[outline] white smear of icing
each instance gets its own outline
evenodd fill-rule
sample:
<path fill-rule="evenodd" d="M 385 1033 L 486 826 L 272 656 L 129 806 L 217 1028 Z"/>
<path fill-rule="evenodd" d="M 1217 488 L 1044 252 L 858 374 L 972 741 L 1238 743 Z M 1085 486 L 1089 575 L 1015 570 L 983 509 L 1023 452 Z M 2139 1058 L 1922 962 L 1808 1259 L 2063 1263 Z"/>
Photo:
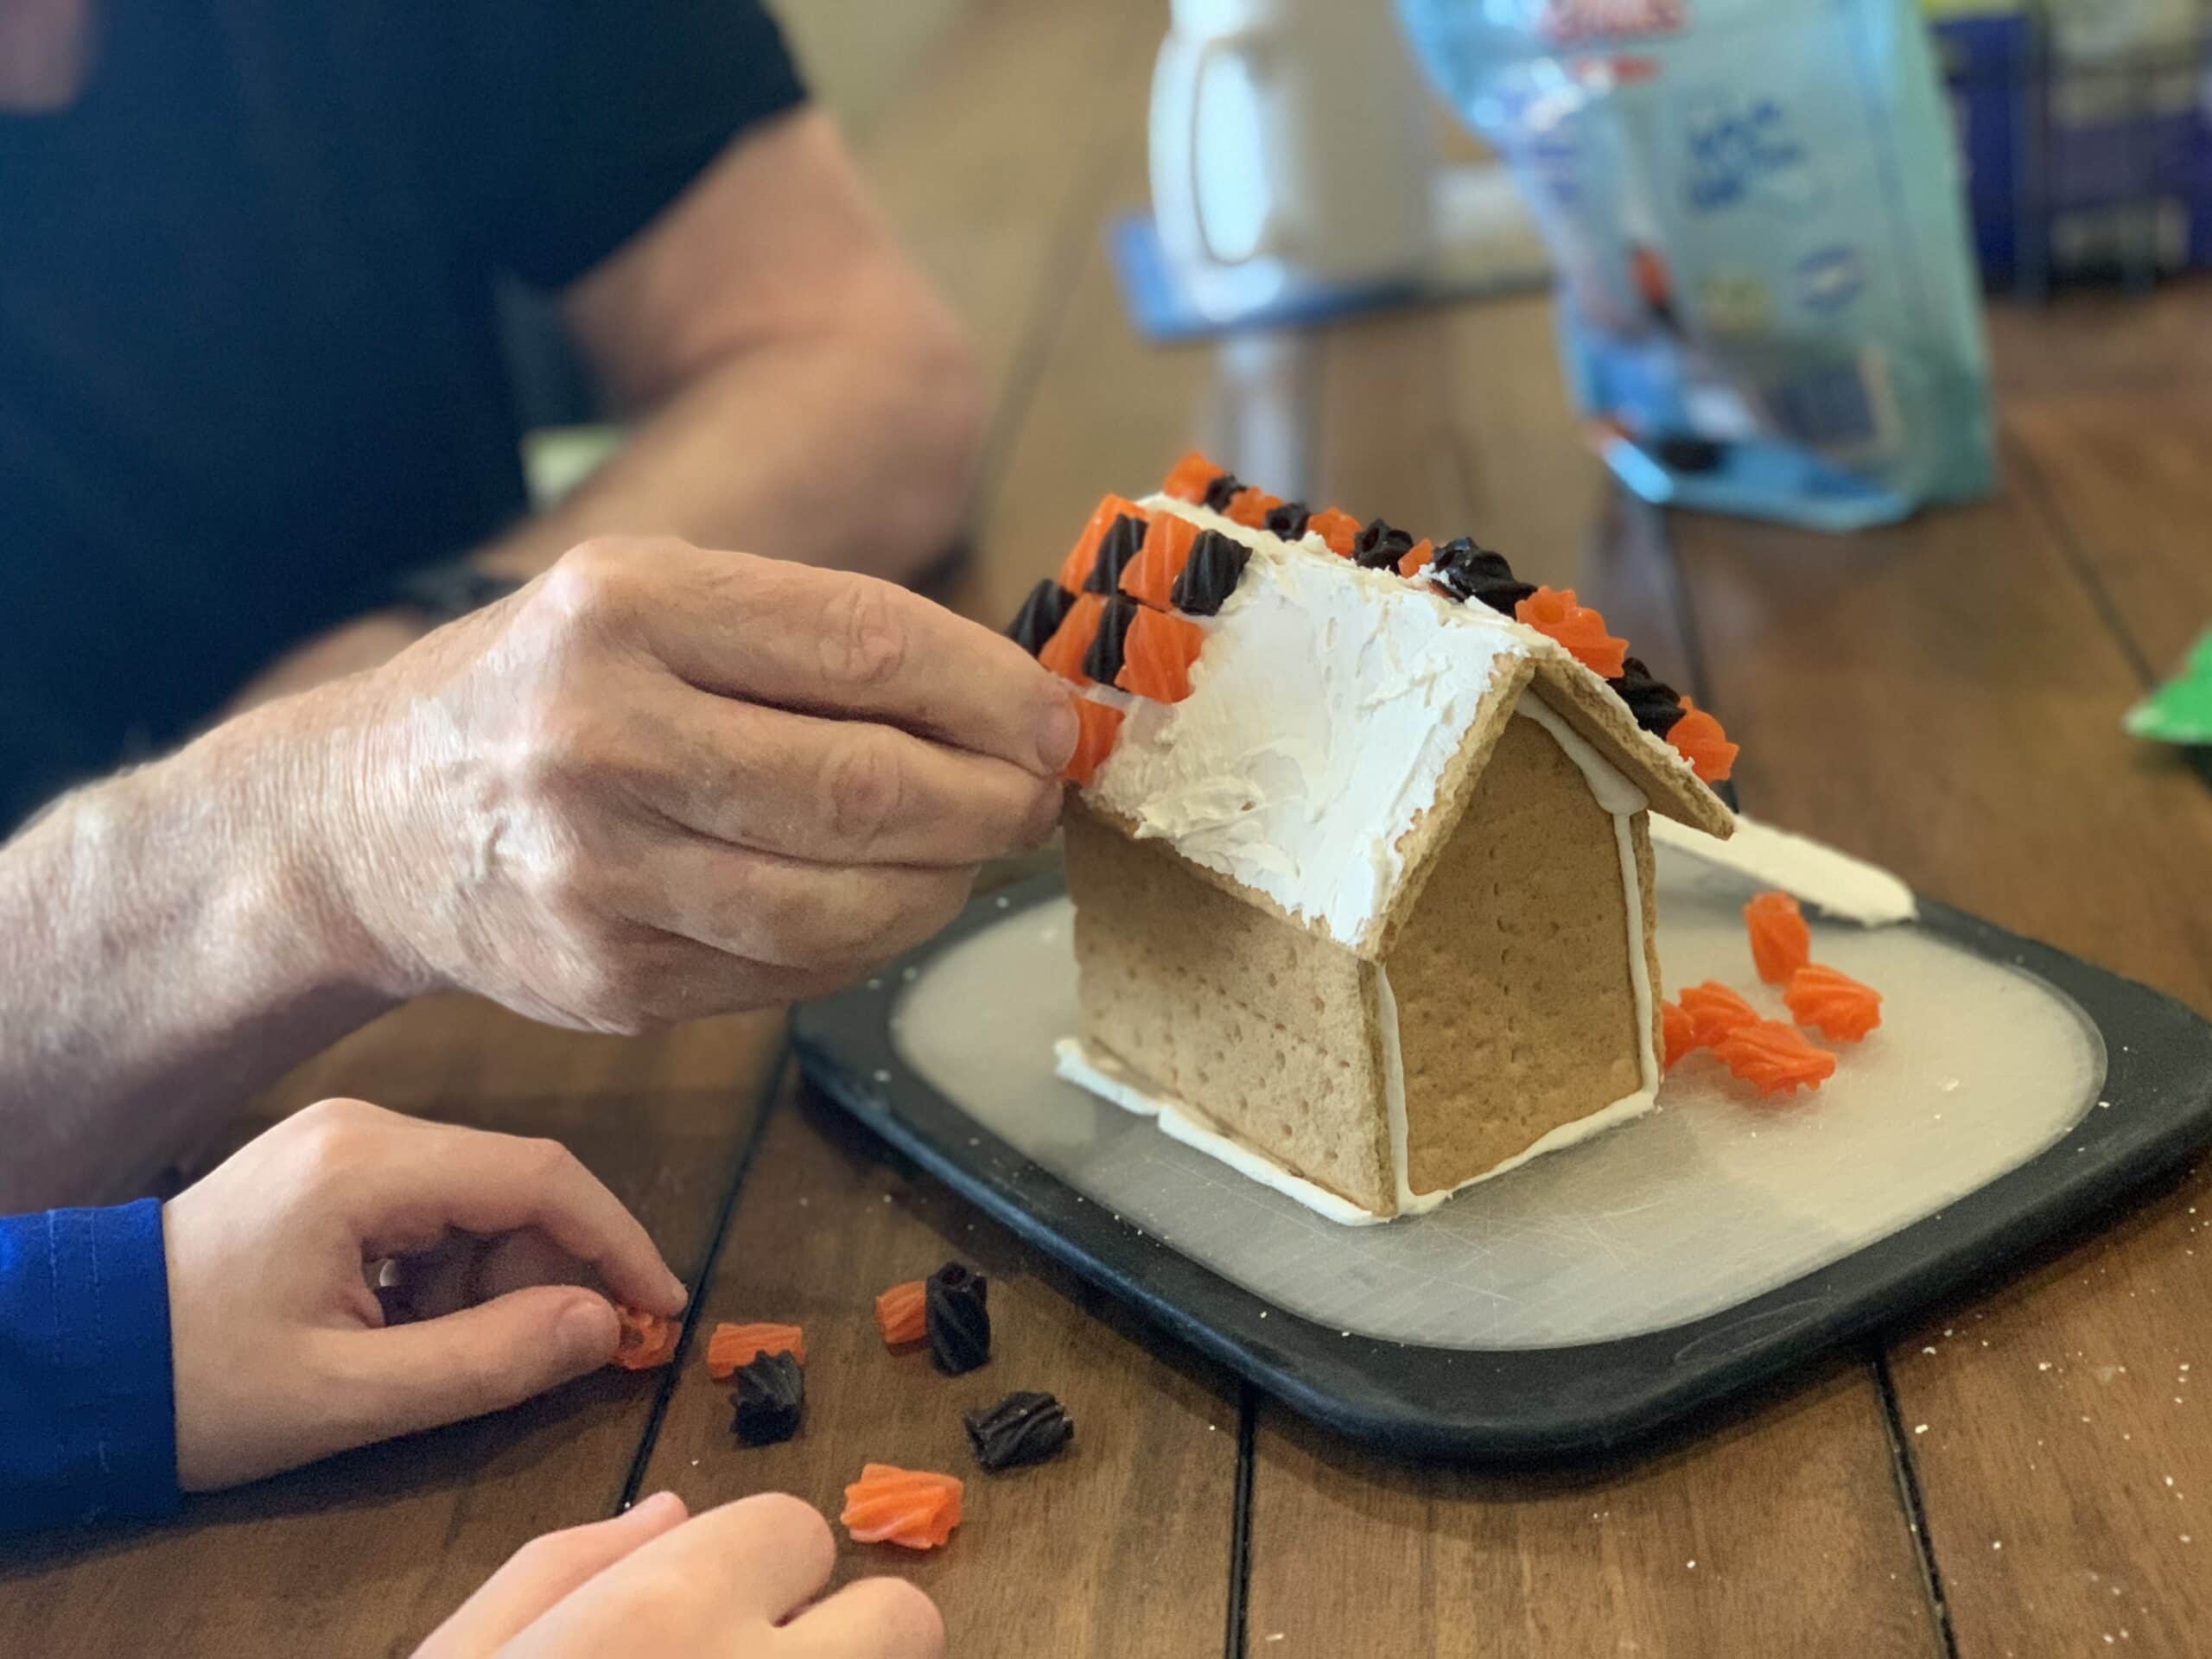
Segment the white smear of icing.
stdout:
<path fill-rule="evenodd" d="M 1738 813 L 1732 837 L 1723 842 L 1692 829 L 1655 817 L 1649 827 L 1656 841 L 1705 862 L 1732 869 L 1815 905 L 1833 916 L 1872 927 L 1913 920 L 1918 911 L 1911 889 L 1890 872 L 1816 842 L 1758 823 Z"/>
<path fill-rule="evenodd" d="M 1109 1057 L 1091 1054 L 1077 1039 L 1067 1036 L 1054 1044 L 1055 1074 L 1135 1115 L 1155 1119 L 1163 1133 L 1231 1166 L 1245 1176 L 1286 1195 L 1329 1220 L 1351 1226 L 1376 1224 L 1388 1220 L 1314 1183 L 1297 1176 L 1255 1149 L 1204 1126 L 1184 1103 L 1141 1085 L 1128 1069 Z"/>
<path fill-rule="evenodd" d="M 1240 526 L 1206 511 L 1154 496 L 1147 509 L 1175 512 L 1250 549 L 1251 558 L 1191 672 L 1192 695 L 1179 703 L 1139 708 L 1086 793 L 1090 800 L 1133 824 L 1139 838 L 1166 838 L 1185 856 L 1259 892 L 1339 943 L 1357 950 L 1388 906 L 1406 867 L 1398 843 L 1435 798 L 1443 774 L 1464 742 L 1501 662 L 1554 649 L 1540 634 L 1482 608 L 1459 606 L 1390 572 L 1363 570 L 1319 549 Z"/>

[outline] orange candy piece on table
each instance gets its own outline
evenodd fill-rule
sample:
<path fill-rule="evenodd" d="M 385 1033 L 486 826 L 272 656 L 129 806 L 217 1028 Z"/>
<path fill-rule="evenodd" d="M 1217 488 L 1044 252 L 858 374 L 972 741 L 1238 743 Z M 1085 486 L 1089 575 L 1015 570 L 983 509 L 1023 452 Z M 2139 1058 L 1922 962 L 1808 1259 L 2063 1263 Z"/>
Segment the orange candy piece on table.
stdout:
<path fill-rule="evenodd" d="M 1127 515 L 1144 521 L 1147 516 L 1133 503 L 1117 495 L 1109 494 L 1096 507 L 1060 569 L 1058 578 L 1059 586 L 1071 593 L 1081 594 L 1095 564 L 1099 546 L 1108 529 L 1118 517 Z"/>
<path fill-rule="evenodd" d="M 1306 527 L 1308 533 L 1319 534 L 1332 552 L 1342 557 L 1350 557 L 1361 526 L 1360 522 L 1344 512 L 1334 508 L 1326 508 L 1311 514 Z"/>
<path fill-rule="evenodd" d="M 1192 504 L 1202 504 L 1208 486 L 1227 470 L 1213 463 L 1200 452 L 1193 450 L 1184 454 L 1171 469 L 1163 483 L 1161 492 L 1171 498 Z"/>
<path fill-rule="evenodd" d="M 1736 1077 L 1753 1084 L 1764 1094 L 1787 1093 L 1801 1087 L 1815 1088 L 1836 1070 L 1836 1057 L 1808 1042 L 1795 1027 L 1779 1021 L 1758 1020 L 1726 1032 L 1712 1045 L 1713 1052 Z"/>
<path fill-rule="evenodd" d="M 629 1370 L 643 1370 L 664 1365 L 673 1357 L 682 1332 L 679 1320 L 617 1305 L 618 1346 L 608 1364 Z"/>
<path fill-rule="evenodd" d="M 768 1322 L 738 1324 L 717 1323 L 708 1340 L 705 1362 L 710 1377 L 719 1381 L 728 1379 L 739 1369 L 764 1354 L 789 1353 L 802 1366 L 807 1362 L 804 1332 L 800 1326 Z"/>
<path fill-rule="evenodd" d="M 1198 527 L 1188 520 L 1171 512 L 1160 512 L 1151 519 L 1140 553 L 1123 570 L 1120 584 L 1123 593 L 1146 605 L 1162 611 L 1170 608 L 1173 583 L 1181 573 L 1198 534 Z"/>
<path fill-rule="evenodd" d="M 1669 1070 L 1690 1052 L 1702 1046 L 1694 1017 L 1684 1008 L 1674 1002 L 1662 1000 L 1660 1004 L 1662 1046 L 1662 1070 Z"/>
<path fill-rule="evenodd" d="M 917 1550 L 943 1546 L 961 1521 L 963 1484 L 958 1478 L 932 1471 L 903 1470 L 890 1465 L 865 1464 L 859 1481 L 845 1487 L 846 1503 L 839 1519 L 856 1542 L 889 1542 Z"/>
<path fill-rule="evenodd" d="M 1045 669 L 1078 686 L 1091 683 L 1082 665 L 1095 639 L 1105 602 L 1103 595 L 1077 593 L 1058 628 L 1039 652 L 1038 660 Z"/>
<path fill-rule="evenodd" d="M 1264 529 L 1267 515 L 1275 508 L 1283 505 L 1282 499 L 1252 486 L 1246 486 L 1232 495 L 1223 515 L 1233 522 L 1250 529 Z"/>
<path fill-rule="evenodd" d="M 1695 775 L 1708 785 L 1728 779 L 1740 747 L 1728 741 L 1719 721 L 1708 713 L 1696 708 L 1689 696 L 1681 699 L 1685 713 L 1667 733 L 1668 741 L 1689 762 Z"/>
<path fill-rule="evenodd" d="M 1624 673 L 1627 641 L 1608 635 L 1601 613 L 1580 604 L 1574 589 L 1557 590 L 1541 586 L 1516 605 L 1516 619 L 1553 639 L 1586 666 L 1605 679 L 1618 678 Z"/>
<path fill-rule="evenodd" d="M 1433 541 L 1424 538 L 1415 542 L 1396 566 L 1400 575 L 1408 578 L 1414 576 L 1428 563 L 1434 552 Z"/>
<path fill-rule="evenodd" d="M 1857 1042 L 1880 1025 L 1881 994 L 1837 970 L 1814 963 L 1798 968 L 1786 986 L 1783 997 L 1796 1023 L 1816 1030 L 1831 1040 Z"/>
<path fill-rule="evenodd" d="M 1760 1016 L 1739 994 L 1719 982 L 1710 980 L 1682 990 L 1678 997 L 1681 1006 L 1692 1021 L 1696 1046 L 1710 1046 L 1732 1030 L 1758 1022 Z"/>
<path fill-rule="evenodd" d="M 1769 984 L 1783 985 L 1809 961 L 1809 931 L 1796 899 L 1777 890 L 1759 893 L 1745 905 L 1744 912 L 1754 965 L 1759 978 Z"/>
<path fill-rule="evenodd" d="M 1088 786 L 1115 745 L 1124 718 L 1122 711 L 1084 697 L 1074 702 L 1080 725 L 1078 744 L 1061 774 L 1064 780 L 1081 787 Z"/>
<path fill-rule="evenodd" d="M 1115 684 L 1133 695 L 1163 702 L 1178 702 L 1190 695 L 1189 671 L 1205 643 L 1205 631 L 1184 617 L 1144 609 L 1134 617 L 1124 641 L 1124 661 Z"/>
<path fill-rule="evenodd" d="M 920 1343 L 926 1338 L 925 1281 L 917 1280 L 893 1286 L 874 1298 L 875 1318 L 887 1346 L 896 1348 Z"/>

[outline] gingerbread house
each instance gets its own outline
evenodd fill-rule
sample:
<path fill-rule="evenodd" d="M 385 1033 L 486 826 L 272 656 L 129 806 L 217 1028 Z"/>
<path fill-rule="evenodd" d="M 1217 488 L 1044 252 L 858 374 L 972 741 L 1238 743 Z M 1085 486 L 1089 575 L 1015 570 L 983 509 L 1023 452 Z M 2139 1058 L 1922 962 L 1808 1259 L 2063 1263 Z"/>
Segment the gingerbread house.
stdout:
<path fill-rule="evenodd" d="M 1059 1043 L 1061 1073 L 1342 1222 L 1385 1220 L 1430 1208 L 1462 1187 L 1648 1109 L 1656 1089 L 1658 982 L 1648 812 L 1724 837 L 1732 817 L 1712 790 L 1734 754 L 1715 721 L 1652 678 L 1577 598 L 1518 582 L 1503 558 L 1465 538 L 1435 546 L 1391 527 L 1268 497 L 1192 455 L 1154 496 L 1102 502 L 1055 577 L 1037 584 L 1010 632 L 1080 690 L 1084 738 L 1071 768 L 1065 848 L 1079 977 L 1080 1028 Z"/>

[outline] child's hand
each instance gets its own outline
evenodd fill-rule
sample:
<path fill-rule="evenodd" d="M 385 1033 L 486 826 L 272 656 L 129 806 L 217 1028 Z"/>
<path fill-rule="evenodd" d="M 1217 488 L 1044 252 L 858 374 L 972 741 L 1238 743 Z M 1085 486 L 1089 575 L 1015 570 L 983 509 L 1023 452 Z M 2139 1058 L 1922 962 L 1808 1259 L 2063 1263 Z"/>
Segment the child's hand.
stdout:
<path fill-rule="evenodd" d="M 417 1659 L 587 1659 L 619 1652 L 687 1659 L 690 1656 L 746 1655 L 750 1659 L 935 1659 L 944 1652 L 943 1623 L 926 1595 L 902 1580 L 881 1578 L 858 1582 L 808 1608 L 829 1577 L 836 1554 L 829 1528 L 817 1513 L 794 1497 L 768 1494 L 734 1503 L 687 1522 L 681 1500 L 664 1491 L 612 1520 L 545 1535 L 525 1546 L 417 1650 Z"/>
<path fill-rule="evenodd" d="M 308 1108 L 267 1131 L 166 1206 L 164 1225 L 175 1368 L 178 1479 L 187 1491 L 235 1484 L 366 1443 L 501 1408 L 607 1363 L 617 1344 L 616 1318 L 605 1296 L 563 1280 L 594 1279 L 626 1304 L 670 1315 L 682 1308 L 686 1294 L 639 1224 L 598 1180 L 556 1143 L 417 1122 L 357 1101 L 332 1100 Z M 386 1257 L 442 1266 L 443 1316 L 388 1327 L 368 1272 Z M 506 1282 L 534 1281 L 486 1299 L 482 1279 L 455 1294 L 454 1249 L 499 1238 Z"/>

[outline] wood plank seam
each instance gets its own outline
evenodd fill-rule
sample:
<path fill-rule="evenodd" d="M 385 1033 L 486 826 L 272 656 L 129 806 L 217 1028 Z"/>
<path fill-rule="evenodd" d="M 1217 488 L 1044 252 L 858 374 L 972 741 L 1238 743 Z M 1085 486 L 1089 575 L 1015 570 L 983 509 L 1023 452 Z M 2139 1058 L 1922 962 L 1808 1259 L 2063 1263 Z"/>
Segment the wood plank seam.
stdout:
<path fill-rule="evenodd" d="M 689 1292 L 683 1329 L 674 1357 L 662 1372 L 651 1410 L 611 1513 L 620 1516 L 637 1500 L 670 1403 L 691 1351 L 694 1334 L 702 1319 L 713 1274 L 725 1243 L 739 1197 L 795 1060 L 791 1051 L 788 1019 L 779 1036 L 776 1058 L 761 1083 L 753 1125 L 718 1207 L 711 1236 Z"/>
<path fill-rule="evenodd" d="M 1251 1526 L 1258 1406 L 1257 1392 L 1250 1382 L 1239 1381 L 1237 1463 L 1231 1516 L 1230 1563 L 1224 1635 L 1224 1659 L 1246 1659 L 1249 1645 L 1249 1602 L 1251 1562 Z"/>
<path fill-rule="evenodd" d="M 1942 1574 L 1900 1402 L 1884 1344 L 1877 1340 L 1867 1345 L 1866 1352 L 1882 1406 L 1900 1504 L 1906 1516 L 1929 1611 L 1947 1659 L 1959 1659 L 1960 1650 L 1943 1592 Z"/>

